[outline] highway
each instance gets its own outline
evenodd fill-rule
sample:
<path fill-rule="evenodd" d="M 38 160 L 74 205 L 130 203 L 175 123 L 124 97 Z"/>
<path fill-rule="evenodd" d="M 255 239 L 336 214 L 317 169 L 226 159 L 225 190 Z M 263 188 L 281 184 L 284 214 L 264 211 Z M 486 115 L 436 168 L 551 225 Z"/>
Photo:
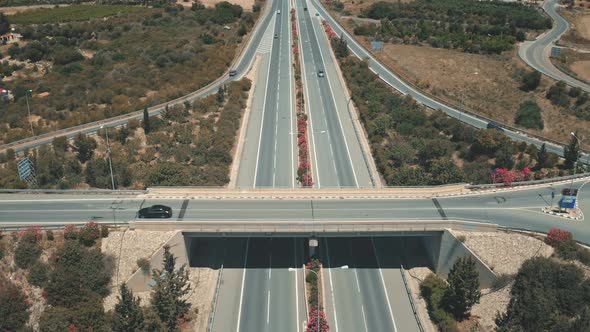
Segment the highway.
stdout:
<path fill-rule="evenodd" d="M 261 65 L 258 71 L 249 119 L 236 183 L 238 187 L 271 187 L 292 188 L 296 186 L 296 174 L 297 160 L 295 118 L 295 105 L 292 63 L 289 11 L 289 0 L 275 0 L 269 5 L 272 19 L 264 34 L 257 52 L 261 59 Z M 281 10 L 281 14 L 276 14 L 277 10 Z"/>
<path fill-rule="evenodd" d="M 542 7 L 547 14 L 551 17 L 554 23 L 553 28 L 535 40 L 523 42 L 519 49 L 519 56 L 530 66 L 540 72 L 558 81 L 563 81 L 569 85 L 574 87 L 578 87 L 587 92 L 590 92 L 590 85 L 572 77 L 561 71 L 553 65 L 549 59 L 551 48 L 569 28 L 569 22 L 557 13 L 557 8 L 559 4 L 557 0 L 546 0 Z"/>
<path fill-rule="evenodd" d="M 344 89 L 337 75 L 336 68 L 337 64 L 331 58 L 329 44 L 318 19 L 313 16 L 315 12 L 311 6 L 305 0 L 296 2 L 297 23 L 300 36 L 300 45 L 304 86 L 305 103 L 309 118 L 311 161 L 314 177 L 315 186 L 319 188 L 332 187 L 365 187 L 373 185 L 369 173 L 368 165 L 364 162 L 360 142 L 356 138 L 348 109 L 348 102 L 344 96 Z M 325 71 L 325 77 L 318 77 L 318 70 Z M 308 6 L 308 11 L 303 10 Z"/>
<path fill-rule="evenodd" d="M 370 69 L 380 77 L 380 79 L 404 95 L 410 95 L 419 103 L 424 105 L 432 109 L 439 109 L 443 111 L 447 114 L 465 123 L 477 128 L 486 128 L 489 120 L 484 118 L 460 111 L 448 105 L 438 101 L 424 94 L 420 91 L 404 82 L 387 68 L 380 63 L 344 29 L 332 18 L 324 7 L 316 0 L 308 0 L 320 14 L 322 18 L 329 22 L 336 34 L 343 37 L 347 42 L 348 46 L 352 53 L 360 59 L 366 59 Z M 544 138 L 537 138 L 523 132 L 516 130 L 510 130 L 505 127 L 505 134 L 514 141 L 523 141 L 529 144 L 534 144 L 539 147 L 545 142 L 548 151 L 556 153 L 563 157 L 563 146 Z"/>

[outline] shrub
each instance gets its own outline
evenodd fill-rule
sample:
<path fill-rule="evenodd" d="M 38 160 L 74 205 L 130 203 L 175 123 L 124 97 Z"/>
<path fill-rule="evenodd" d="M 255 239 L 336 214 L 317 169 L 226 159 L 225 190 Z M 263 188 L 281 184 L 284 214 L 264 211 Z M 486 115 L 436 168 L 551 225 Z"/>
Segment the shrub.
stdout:
<path fill-rule="evenodd" d="M 532 101 L 526 101 L 520 105 L 515 117 L 515 123 L 522 126 L 526 128 L 543 129 L 544 127 L 544 123 L 541 114 L 541 109 L 536 102 Z"/>
<path fill-rule="evenodd" d="M 28 228 L 23 231 L 19 232 L 20 241 L 24 241 L 32 243 L 38 243 L 42 238 L 41 230 L 39 226 L 35 226 L 35 227 Z"/>
<path fill-rule="evenodd" d="M 29 316 L 29 310 L 30 304 L 22 290 L 5 277 L 0 274 L 0 331 L 19 331 L 27 323 Z"/>
<path fill-rule="evenodd" d="M 459 235 L 458 237 L 457 235 L 457 240 L 463 243 L 466 241 L 466 236 L 464 235 Z"/>
<path fill-rule="evenodd" d="M 64 226 L 64 238 L 68 240 L 76 240 L 78 237 L 78 232 L 75 225 L 71 224 Z"/>
<path fill-rule="evenodd" d="M 26 269 L 30 267 L 35 263 L 36 263 L 40 256 L 42 251 L 38 243 L 34 242 L 31 242 L 21 239 L 18 244 L 15 250 L 14 255 L 14 259 L 16 264 L 18 268 Z"/>
<path fill-rule="evenodd" d="M 557 247 L 557 245 L 561 242 L 572 238 L 572 233 L 558 228 L 552 228 L 548 233 L 545 239 L 545 243 L 553 247 Z"/>
<path fill-rule="evenodd" d="M 306 282 L 310 284 L 315 284 L 317 281 L 317 275 L 315 273 L 311 272 L 309 272 L 306 277 Z"/>
<path fill-rule="evenodd" d="M 525 74 L 522 78 L 522 84 L 520 87 L 521 90 L 526 91 L 532 91 L 536 89 L 539 85 L 541 77 L 541 76 L 540 72 L 536 71 L 536 70 Z"/>
<path fill-rule="evenodd" d="M 98 238 L 101 236 L 101 231 L 98 224 L 94 222 L 90 222 L 86 224 L 80 230 L 78 235 L 80 243 L 88 247 L 93 246 Z"/>
<path fill-rule="evenodd" d="M 109 233 L 109 229 L 108 226 L 104 225 L 102 225 L 101 228 L 101 237 L 104 238 L 108 237 Z"/>
<path fill-rule="evenodd" d="M 448 287 L 444 280 L 432 273 L 424 279 L 420 285 L 420 291 L 421 295 L 427 302 L 428 313 L 432 321 L 438 326 L 441 331 L 450 332 L 458 331 L 456 324 L 451 315 L 443 309 L 443 297 Z"/>
<path fill-rule="evenodd" d="M 578 246 L 576 242 L 573 238 L 570 237 L 558 242 L 556 246 L 556 252 L 557 256 L 565 260 L 575 260 L 578 256 Z"/>
<path fill-rule="evenodd" d="M 33 285 L 43 288 L 47 281 L 48 277 L 49 269 L 48 265 L 42 262 L 37 261 L 30 269 L 28 276 L 28 281 Z"/>
<path fill-rule="evenodd" d="M 54 239 L 54 234 L 52 230 L 47 230 L 46 232 L 46 236 L 48 241 L 53 241 Z"/>
<path fill-rule="evenodd" d="M 2 243 L 0 243 L 0 260 L 2 260 L 5 255 L 5 245 Z"/>
<path fill-rule="evenodd" d="M 143 273 L 148 274 L 149 274 L 150 270 L 150 261 L 146 258 L 139 258 L 136 263 Z"/>

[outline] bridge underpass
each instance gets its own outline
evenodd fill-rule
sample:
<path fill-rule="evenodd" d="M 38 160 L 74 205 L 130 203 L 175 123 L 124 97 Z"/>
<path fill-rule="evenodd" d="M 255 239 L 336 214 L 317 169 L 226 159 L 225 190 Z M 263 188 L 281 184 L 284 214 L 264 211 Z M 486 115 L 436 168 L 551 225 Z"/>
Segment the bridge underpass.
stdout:
<path fill-rule="evenodd" d="M 235 234 L 225 237 L 186 232 L 184 236 L 191 267 L 208 267 L 220 270 L 220 279 L 211 331 L 303 331 L 308 312 L 304 291 L 305 283 L 302 265 L 310 259 L 309 235 L 289 236 L 283 233 L 279 236 L 268 236 L 262 233 L 249 235 Z M 315 236 L 319 244 L 316 253 L 324 265 L 323 276 L 323 301 L 331 331 L 419 331 L 402 277 L 401 264 L 407 269 L 420 266 L 433 268 L 424 244 L 442 236 L 442 232 L 421 233 L 411 236 L 406 235 L 368 236 Z"/>

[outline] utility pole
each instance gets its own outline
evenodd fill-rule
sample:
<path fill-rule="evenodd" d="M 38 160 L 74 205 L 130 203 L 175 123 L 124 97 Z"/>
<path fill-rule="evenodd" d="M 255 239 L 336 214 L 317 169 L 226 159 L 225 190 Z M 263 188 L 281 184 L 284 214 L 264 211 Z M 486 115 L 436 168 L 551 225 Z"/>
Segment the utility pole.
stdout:
<path fill-rule="evenodd" d="M 109 164 L 112 189 L 113 190 L 115 190 L 115 186 L 113 174 L 112 163 L 111 151 L 110 147 L 110 143 L 108 133 L 108 128 L 105 128 L 104 125 L 99 128 L 103 129 L 104 128 L 105 129 L 105 133 L 107 144 L 107 148 Z"/>

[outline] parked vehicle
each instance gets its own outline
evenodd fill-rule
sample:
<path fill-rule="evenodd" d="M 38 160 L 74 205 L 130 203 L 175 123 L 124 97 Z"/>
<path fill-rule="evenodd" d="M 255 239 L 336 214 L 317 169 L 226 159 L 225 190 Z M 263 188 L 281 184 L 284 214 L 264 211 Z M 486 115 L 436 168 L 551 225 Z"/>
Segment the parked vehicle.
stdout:
<path fill-rule="evenodd" d="M 141 218 L 171 218 L 172 216 L 172 210 L 170 207 L 163 205 L 152 205 L 152 206 L 140 209 L 138 212 L 138 217 Z"/>

